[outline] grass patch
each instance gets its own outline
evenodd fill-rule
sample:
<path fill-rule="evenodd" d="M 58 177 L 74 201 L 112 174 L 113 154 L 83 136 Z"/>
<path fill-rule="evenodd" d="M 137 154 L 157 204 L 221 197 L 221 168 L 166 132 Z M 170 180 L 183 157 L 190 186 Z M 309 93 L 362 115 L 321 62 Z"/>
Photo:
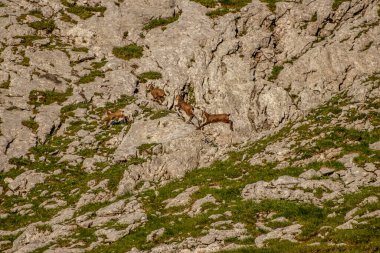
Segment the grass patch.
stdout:
<path fill-rule="evenodd" d="M 271 75 L 268 79 L 269 81 L 273 81 L 277 79 L 279 75 L 284 68 L 282 65 L 275 65 L 272 69 Z"/>
<path fill-rule="evenodd" d="M 342 3 L 344 2 L 351 1 L 349 0 L 334 0 L 332 7 L 333 10 L 337 10 Z"/>
<path fill-rule="evenodd" d="M 70 16 L 63 11 L 60 12 L 61 14 L 60 20 L 64 22 L 74 24 L 75 24 L 79 23 Z"/>
<path fill-rule="evenodd" d="M 138 77 L 139 81 L 142 83 L 146 83 L 148 79 L 149 80 L 155 80 L 160 79 L 162 78 L 162 74 L 158 72 L 152 71 L 148 71 L 150 72 L 145 72 L 140 74 Z"/>
<path fill-rule="evenodd" d="M 36 40 L 40 40 L 45 38 L 44 37 L 33 35 L 26 35 L 22 36 L 17 36 L 15 37 L 21 39 L 21 40 L 20 44 L 26 46 L 24 47 L 29 46 L 33 46 L 33 42 Z"/>
<path fill-rule="evenodd" d="M 53 32 L 56 27 L 54 20 L 50 19 L 46 19 L 42 20 L 29 23 L 28 26 L 34 29 L 39 30 L 43 30 L 49 33 Z"/>
<path fill-rule="evenodd" d="M 68 88 L 65 92 L 58 92 L 54 90 L 41 91 L 37 90 L 32 90 L 29 95 L 29 100 L 28 104 L 33 105 L 37 107 L 41 105 L 49 105 L 56 102 L 56 103 L 61 104 L 65 101 L 66 101 L 69 96 L 72 96 L 72 88 Z"/>
<path fill-rule="evenodd" d="M 84 84 L 94 82 L 97 77 L 99 77 L 104 78 L 105 76 L 104 72 L 99 70 L 92 70 L 89 74 L 81 77 L 80 78 L 77 82 L 77 84 Z"/>
<path fill-rule="evenodd" d="M 68 7 L 66 9 L 67 12 L 75 15 L 84 20 L 89 18 L 93 16 L 96 13 L 101 13 L 102 17 L 103 16 L 105 11 L 106 11 L 106 7 L 100 5 L 92 6 L 77 5 L 77 3 L 75 2 L 71 3 L 67 0 L 61 0 L 61 2 L 64 6 Z"/>
<path fill-rule="evenodd" d="M 28 15 L 29 15 L 42 19 L 44 18 L 42 11 L 38 9 L 34 9 L 34 10 L 29 11 Z"/>
<path fill-rule="evenodd" d="M 39 124 L 32 118 L 30 118 L 30 119 L 22 121 L 22 125 L 23 125 L 29 128 L 34 132 L 36 132 L 38 130 Z"/>
<path fill-rule="evenodd" d="M 129 60 L 135 58 L 141 58 L 143 55 L 143 49 L 142 47 L 135 44 L 131 44 L 123 47 L 114 47 L 112 51 L 113 54 L 118 58 L 125 60 Z"/>
<path fill-rule="evenodd" d="M 73 50 L 71 51 L 77 52 L 81 52 L 88 53 L 89 51 L 89 49 L 85 47 L 75 47 L 71 49 Z"/>
<path fill-rule="evenodd" d="M 178 12 L 180 13 L 176 13 L 174 16 L 167 18 L 159 18 L 151 20 L 150 22 L 145 25 L 144 24 L 143 30 L 149 30 L 153 29 L 157 27 L 165 26 L 178 20 L 181 14 L 181 12 Z"/>
<path fill-rule="evenodd" d="M 9 89 L 9 88 L 11 84 L 10 78 L 9 76 L 8 80 L 1 83 L 0 86 L 1 89 Z"/>

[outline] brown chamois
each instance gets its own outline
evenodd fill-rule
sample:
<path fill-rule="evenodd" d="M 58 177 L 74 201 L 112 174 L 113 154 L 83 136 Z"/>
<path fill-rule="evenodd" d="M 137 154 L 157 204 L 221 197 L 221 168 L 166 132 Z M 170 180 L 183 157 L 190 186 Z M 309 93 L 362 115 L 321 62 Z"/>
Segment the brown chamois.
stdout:
<path fill-rule="evenodd" d="M 125 115 L 124 114 L 122 110 L 118 110 L 115 112 L 107 111 L 106 114 L 107 114 L 104 119 L 107 123 L 108 126 L 109 124 L 109 122 L 115 119 L 120 120 L 120 119 L 125 120 L 126 123 L 128 121 L 128 117 Z"/>
<path fill-rule="evenodd" d="M 182 96 L 178 95 L 177 94 L 176 99 L 177 104 L 174 106 L 179 108 L 180 109 L 181 109 L 190 117 L 187 123 L 190 123 L 191 121 L 194 117 L 195 116 L 193 111 L 193 107 L 188 103 L 184 101 Z"/>
<path fill-rule="evenodd" d="M 151 93 L 152 96 L 154 101 L 158 102 L 160 105 L 162 104 L 165 98 L 166 94 L 164 90 L 160 88 L 156 87 L 153 86 L 153 84 L 149 84 L 147 87 L 147 91 Z"/>
<path fill-rule="evenodd" d="M 204 123 L 200 125 L 201 126 L 197 129 L 203 129 L 203 127 L 211 123 L 215 123 L 220 122 L 226 123 L 230 125 L 230 130 L 233 131 L 233 120 L 232 122 L 229 118 L 230 114 L 208 114 L 207 112 L 203 111 L 202 112 L 202 118 L 204 119 Z"/>

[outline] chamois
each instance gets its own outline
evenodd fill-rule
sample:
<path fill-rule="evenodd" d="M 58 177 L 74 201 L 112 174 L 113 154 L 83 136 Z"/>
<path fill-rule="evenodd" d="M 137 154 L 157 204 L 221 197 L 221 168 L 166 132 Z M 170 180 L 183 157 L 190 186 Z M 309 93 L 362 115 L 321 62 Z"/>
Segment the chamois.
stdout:
<path fill-rule="evenodd" d="M 192 119 L 193 119 L 195 115 L 194 116 L 193 108 L 189 103 L 185 102 L 182 96 L 178 95 L 177 94 L 176 99 L 177 104 L 174 106 L 179 108 L 180 109 L 181 109 L 190 117 L 187 123 L 190 123 Z"/>
<path fill-rule="evenodd" d="M 115 119 L 121 120 L 119 119 L 121 119 L 125 121 L 126 122 L 128 122 L 128 117 L 125 115 L 124 114 L 122 110 L 118 110 L 115 112 L 107 111 L 106 114 L 107 114 L 105 118 L 104 117 L 104 121 L 108 122 L 107 123 L 108 126 L 109 124 L 109 122 Z"/>
<path fill-rule="evenodd" d="M 164 90 L 160 88 L 156 87 L 153 86 L 153 84 L 149 84 L 147 87 L 147 91 L 150 92 L 153 97 L 153 100 L 157 102 L 161 105 L 163 102 L 165 98 L 166 94 Z"/>
<path fill-rule="evenodd" d="M 205 122 L 204 123 L 200 125 L 198 129 L 203 129 L 203 127 L 211 123 L 215 123 L 219 122 L 228 123 L 230 126 L 230 130 L 233 131 L 233 120 L 232 122 L 229 118 L 230 114 L 208 114 L 207 112 L 203 111 L 202 112 L 202 118 L 203 118 Z"/>

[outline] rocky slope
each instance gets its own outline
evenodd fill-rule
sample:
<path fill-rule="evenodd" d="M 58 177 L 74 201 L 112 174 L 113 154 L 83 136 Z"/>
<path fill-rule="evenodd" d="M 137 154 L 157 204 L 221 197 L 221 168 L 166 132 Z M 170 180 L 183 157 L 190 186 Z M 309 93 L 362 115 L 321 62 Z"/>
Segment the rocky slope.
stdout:
<path fill-rule="evenodd" d="M 350 0 L 259 1 L 153 0 L 148 1 L 64 0 L 39 1 L 25 0 L 0 0 L 0 144 L 0 250 L 8 252 L 248 252 L 377 252 L 380 248 L 378 236 L 380 229 L 380 140 L 379 136 L 380 60 L 379 54 L 380 14 L 379 0 Z M 224 123 L 207 125 L 203 130 L 197 130 L 203 110 L 212 113 L 229 113 L 234 123 L 234 132 Z M 196 118 L 188 125 L 186 115 L 175 110 L 175 95 L 183 95 L 195 108 Z M 121 108 L 129 118 L 128 124 L 108 125 L 102 120 L 107 110 L 115 111 Z M 163 105 L 154 102 L 147 88 L 150 83 L 165 90 L 166 95 Z"/>

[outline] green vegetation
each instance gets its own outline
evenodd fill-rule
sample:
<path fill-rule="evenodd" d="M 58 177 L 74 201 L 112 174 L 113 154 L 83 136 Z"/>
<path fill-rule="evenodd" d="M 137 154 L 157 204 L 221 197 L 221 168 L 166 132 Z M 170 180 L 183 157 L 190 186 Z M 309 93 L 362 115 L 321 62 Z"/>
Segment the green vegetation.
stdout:
<path fill-rule="evenodd" d="M 9 89 L 9 88 L 11 84 L 10 78 L 9 76 L 8 80 L 1 83 L 0 84 L 0 88 L 3 89 Z"/>
<path fill-rule="evenodd" d="M 40 11 L 42 10 L 36 9 L 29 11 L 28 15 L 29 15 L 42 19 L 44 18 L 43 13 Z"/>
<path fill-rule="evenodd" d="M 34 132 L 36 132 L 39 126 L 39 124 L 32 118 L 30 118 L 30 119 L 22 121 L 22 125 L 23 125 L 29 128 Z"/>
<path fill-rule="evenodd" d="M 72 88 L 68 88 L 65 92 L 58 92 L 54 90 L 41 91 L 37 90 L 32 90 L 29 95 L 29 101 L 28 103 L 37 107 L 41 105 L 48 105 L 56 102 L 60 104 L 67 100 L 68 97 L 72 95 Z"/>
<path fill-rule="evenodd" d="M 63 11 L 59 12 L 61 13 L 60 21 L 61 20 L 65 22 L 73 24 L 75 24 L 79 23 L 70 16 Z"/>
<path fill-rule="evenodd" d="M 277 79 L 279 74 L 280 74 L 280 72 L 285 68 L 281 65 L 275 65 L 272 70 L 271 75 L 268 80 L 271 81 L 273 81 Z"/>
<path fill-rule="evenodd" d="M 6 7 L 6 5 L 4 3 L 0 2 L 0 9 L 2 7 Z"/>
<path fill-rule="evenodd" d="M 150 114 L 150 120 L 153 120 L 165 117 L 171 113 L 172 113 L 172 111 L 165 109 L 161 110 L 155 111 Z"/>
<path fill-rule="evenodd" d="M 17 36 L 15 37 L 21 39 L 21 40 L 20 44 L 26 46 L 24 47 L 28 46 L 32 46 L 33 45 L 33 41 L 37 40 L 44 39 L 44 37 L 33 35 L 26 35 L 22 36 Z"/>
<path fill-rule="evenodd" d="M 259 1 L 267 3 L 268 8 L 273 12 L 277 11 L 276 10 L 276 3 L 279 2 L 283 2 L 286 0 L 261 0 Z"/>
<path fill-rule="evenodd" d="M 101 77 L 104 78 L 105 76 L 104 72 L 99 70 L 92 70 L 90 73 L 84 76 L 80 77 L 80 78 L 77 82 L 77 84 L 84 84 L 94 82 L 97 77 Z"/>
<path fill-rule="evenodd" d="M 175 16 L 167 18 L 160 18 L 154 19 L 152 20 L 143 27 L 143 30 L 150 30 L 157 27 L 164 26 L 165 26 L 178 20 L 181 14 L 181 12 L 180 12 L 175 15 Z"/>
<path fill-rule="evenodd" d="M 318 16 L 317 12 L 315 12 L 312 17 L 310 21 L 311 22 L 316 22 L 318 19 L 318 17 L 317 14 Z"/>
<path fill-rule="evenodd" d="M 77 3 L 75 2 L 71 3 L 67 0 L 61 0 L 61 3 L 65 6 L 67 7 L 66 10 L 68 12 L 78 16 L 79 17 L 84 20 L 89 18 L 93 16 L 96 13 L 101 13 L 101 15 L 104 15 L 105 10 L 106 12 L 106 7 L 98 5 L 94 6 L 89 6 L 77 5 Z"/>
<path fill-rule="evenodd" d="M 112 53 L 117 57 L 121 59 L 128 60 L 132 59 L 133 58 L 141 58 L 143 55 L 143 49 L 142 47 L 135 44 L 131 44 L 123 47 L 114 47 Z"/>
<path fill-rule="evenodd" d="M 252 0 L 191 0 L 198 3 L 199 3 L 208 8 L 215 8 L 219 3 L 221 7 L 215 10 L 212 10 L 206 14 L 212 18 L 213 18 L 224 15 L 230 12 L 234 12 L 238 11 L 243 7 L 252 2 L 250 1 Z"/>
<path fill-rule="evenodd" d="M 219 16 L 222 16 L 230 12 L 231 11 L 227 8 L 218 8 L 218 9 L 211 11 L 210 11 L 205 14 L 211 18 L 215 18 Z"/>
<path fill-rule="evenodd" d="M 162 77 L 161 73 L 153 71 L 151 71 L 142 73 L 138 76 L 139 81 L 142 83 L 146 83 L 148 79 L 149 80 L 154 80 L 162 78 Z"/>
<path fill-rule="evenodd" d="M 45 19 L 43 20 L 37 21 L 29 23 L 28 26 L 29 26 L 34 29 L 39 30 L 43 30 L 47 32 L 48 33 L 52 33 L 56 26 L 54 20 L 50 19 Z"/>
<path fill-rule="evenodd" d="M 73 50 L 71 51 L 77 52 L 81 52 L 88 53 L 89 49 L 90 48 L 84 47 L 75 47 L 71 49 Z"/>
<path fill-rule="evenodd" d="M 349 0 L 334 0 L 332 8 L 334 9 L 332 10 L 337 10 L 342 3 L 344 2 L 351 1 Z"/>

